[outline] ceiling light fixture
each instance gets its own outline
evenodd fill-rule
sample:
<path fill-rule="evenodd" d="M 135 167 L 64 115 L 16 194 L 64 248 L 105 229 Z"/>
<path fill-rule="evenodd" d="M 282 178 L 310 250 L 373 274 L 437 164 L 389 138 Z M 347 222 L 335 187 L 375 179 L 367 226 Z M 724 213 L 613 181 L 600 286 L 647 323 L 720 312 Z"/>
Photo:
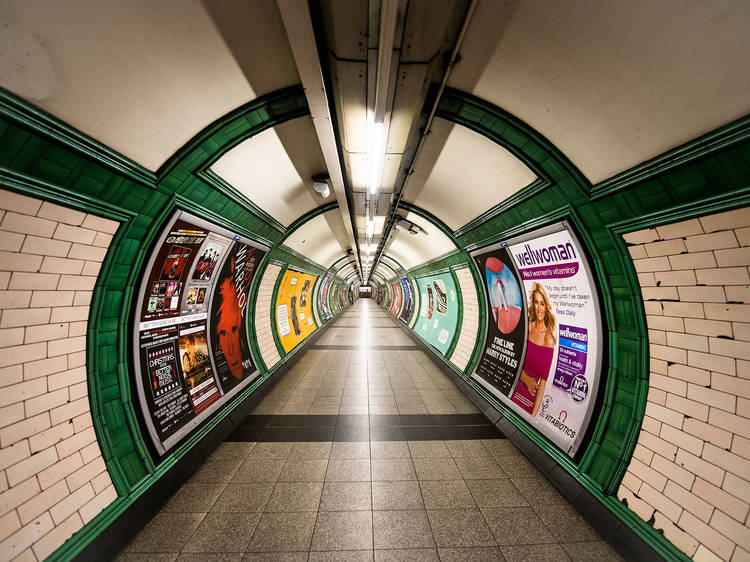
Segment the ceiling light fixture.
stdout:
<path fill-rule="evenodd" d="M 371 195 L 376 195 L 380 188 L 382 177 L 382 173 L 385 155 L 386 133 L 385 123 L 381 122 L 377 123 L 373 122 L 370 126 L 370 132 L 368 142 L 367 165 L 368 165 L 367 180 L 367 186 Z"/>

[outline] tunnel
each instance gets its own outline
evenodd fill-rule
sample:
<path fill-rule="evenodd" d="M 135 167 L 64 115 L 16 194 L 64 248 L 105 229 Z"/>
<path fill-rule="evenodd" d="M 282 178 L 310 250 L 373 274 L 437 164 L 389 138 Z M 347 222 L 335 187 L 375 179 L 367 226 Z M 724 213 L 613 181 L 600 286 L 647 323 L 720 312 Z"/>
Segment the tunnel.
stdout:
<path fill-rule="evenodd" d="M 750 3 L 739 0 L 590 1 L 506 0 L 0 0 L 0 561 L 83 560 L 555 560 L 750 561 L 750 33 Z"/>

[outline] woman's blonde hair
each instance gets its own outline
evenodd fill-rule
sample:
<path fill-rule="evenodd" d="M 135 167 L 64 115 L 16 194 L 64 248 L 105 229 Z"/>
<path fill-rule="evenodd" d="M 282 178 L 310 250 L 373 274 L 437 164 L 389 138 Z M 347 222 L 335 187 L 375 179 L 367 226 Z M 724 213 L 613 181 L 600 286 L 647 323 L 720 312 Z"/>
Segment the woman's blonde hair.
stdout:
<path fill-rule="evenodd" d="M 534 294 L 539 293 L 544 301 L 545 309 L 544 323 L 548 331 L 554 339 L 554 336 L 556 321 L 551 309 L 551 304 L 542 285 L 538 282 L 534 282 L 531 289 L 529 308 L 529 323 L 535 322 L 534 313 Z"/>

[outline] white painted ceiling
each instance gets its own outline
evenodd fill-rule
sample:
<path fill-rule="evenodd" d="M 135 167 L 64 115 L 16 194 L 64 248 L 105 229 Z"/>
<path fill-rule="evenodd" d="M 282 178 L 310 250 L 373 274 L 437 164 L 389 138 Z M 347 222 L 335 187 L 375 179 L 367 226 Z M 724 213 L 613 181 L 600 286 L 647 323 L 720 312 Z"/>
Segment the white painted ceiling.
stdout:
<path fill-rule="evenodd" d="M 466 128 L 438 118 L 433 123 L 430 134 L 427 138 L 414 174 L 410 177 L 404 199 L 439 217 L 454 231 L 534 181 L 537 177 L 527 166 L 508 151 L 485 137 Z"/>
<path fill-rule="evenodd" d="M 236 146 L 221 157 L 211 168 L 216 173 L 286 227 L 309 210 L 334 199 L 332 194 L 324 199 L 312 191 L 312 176 L 326 170 L 310 116 L 289 121 L 271 129 L 266 130 Z"/>
<path fill-rule="evenodd" d="M 284 241 L 284 245 L 303 255 L 327 269 L 337 260 L 343 257 L 345 253 L 346 237 L 340 214 L 335 209 L 319 215 L 304 223 L 298 228 Z"/>
<path fill-rule="evenodd" d="M 388 249 L 388 254 L 398 261 L 404 269 L 409 270 L 435 258 L 456 249 L 452 241 L 437 227 L 420 216 L 413 213 L 406 213 L 405 219 L 418 225 L 424 231 L 414 235 L 395 229 Z"/>

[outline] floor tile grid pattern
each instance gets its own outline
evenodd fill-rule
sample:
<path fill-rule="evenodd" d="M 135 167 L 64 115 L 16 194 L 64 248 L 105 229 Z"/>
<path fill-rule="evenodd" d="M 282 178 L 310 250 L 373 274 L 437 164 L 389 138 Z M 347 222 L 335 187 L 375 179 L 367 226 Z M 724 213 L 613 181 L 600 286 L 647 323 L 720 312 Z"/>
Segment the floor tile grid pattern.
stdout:
<path fill-rule="evenodd" d="M 121 560 L 457 560 L 618 560 L 618 556 L 574 509 L 506 439 L 495 439 L 458 441 L 268 442 L 229 442 L 223 443 L 120 555 Z M 365 400 L 377 402 L 377 383 L 390 379 L 388 368 L 399 364 L 411 384 L 431 384 L 441 390 L 426 364 L 416 358 L 408 363 L 393 351 L 372 359 L 361 336 L 362 353 L 308 351 L 276 388 L 287 389 L 277 394 L 276 409 L 258 407 L 252 414 L 283 412 L 290 400 L 301 399 L 300 385 L 316 392 L 311 405 L 327 392 L 326 379 L 343 381 L 342 399 L 351 373 L 364 378 L 339 406 Z M 369 301 L 359 301 L 344 315 L 363 320 L 362 308 L 370 318 L 388 318 Z"/>

